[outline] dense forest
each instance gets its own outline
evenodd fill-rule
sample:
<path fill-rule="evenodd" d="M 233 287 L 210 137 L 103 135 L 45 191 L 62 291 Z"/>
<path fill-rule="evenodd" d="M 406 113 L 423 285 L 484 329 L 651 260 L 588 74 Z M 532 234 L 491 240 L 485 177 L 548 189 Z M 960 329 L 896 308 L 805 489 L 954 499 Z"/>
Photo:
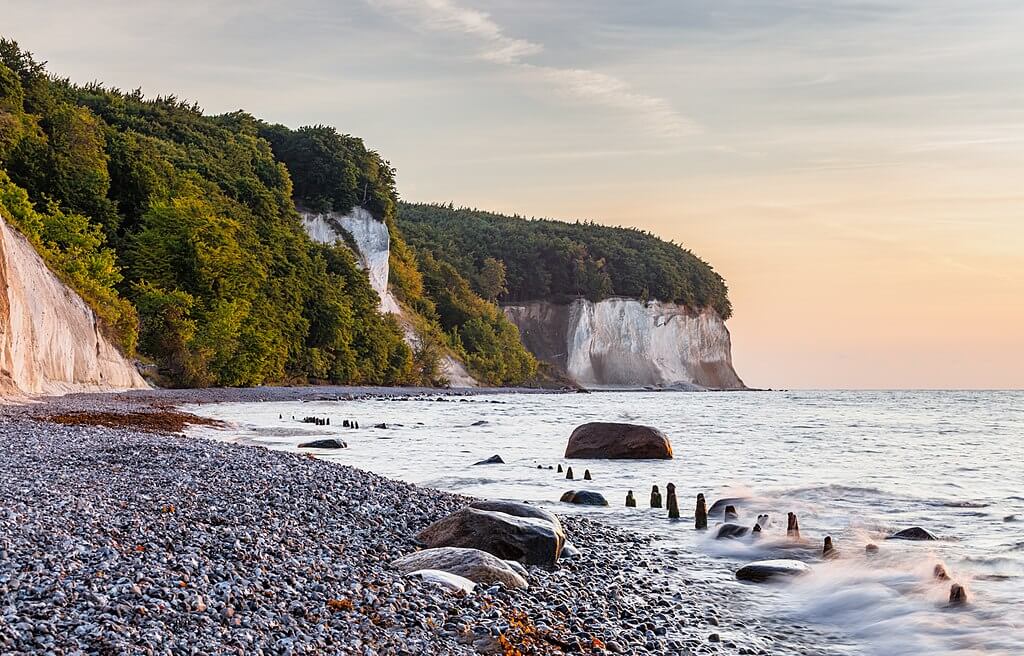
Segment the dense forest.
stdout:
<path fill-rule="evenodd" d="M 454 267 L 486 299 L 506 302 L 544 299 L 564 302 L 582 296 L 595 302 L 614 295 L 674 302 L 694 307 L 712 307 L 725 319 L 732 311 L 725 282 L 708 264 L 684 248 L 643 231 L 588 223 L 525 219 L 447 205 L 402 203 L 399 207 L 399 227 L 411 245 Z"/>
<path fill-rule="evenodd" d="M 519 384 L 534 373 L 537 365 L 495 305 L 481 298 L 454 268 L 405 243 L 396 224 L 397 199 L 392 167 L 358 140 L 321 125 L 293 130 L 267 124 L 244 112 L 207 117 L 199 107 L 171 96 L 148 98 L 139 90 L 125 92 L 95 84 L 82 86 L 48 74 L 44 66 L 10 40 L 0 40 L 0 214 L 29 238 L 51 268 L 95 309 L 103 328 L 127 354 L 154 360 L 173 384 L 197 386 L 319 381 L 356 384 L 443 383 L 437 363 L 446 349 L 462 357 L 481 380 L 495 384 Z M 314 243 L 303 232 L 294 203 L 343 213 L 360 204 L 387 224 L 392 234 L 392 271 L 395 290 L 421 337 L 416 350 L 408 346 L 396 317 L 378 312 L 378 299 L 352 251 L 343 243 L 327 246 Z"/>

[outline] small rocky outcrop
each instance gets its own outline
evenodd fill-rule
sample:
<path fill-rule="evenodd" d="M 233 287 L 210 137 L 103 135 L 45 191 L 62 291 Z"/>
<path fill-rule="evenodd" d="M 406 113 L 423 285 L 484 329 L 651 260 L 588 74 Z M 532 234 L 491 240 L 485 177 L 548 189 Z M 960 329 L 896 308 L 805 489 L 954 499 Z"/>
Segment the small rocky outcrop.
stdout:
<path fill-rule="evenodd" d="M 520 517 L 500 512 L 467 507 L 430 525 L 418 534 L 417 538 L 430 547 L 459 547 L 483 550 L 504 560 L 515 560 L 525 564 L 553 567 L 557 561 L 564 540 L 549 521 L 527 517 Z"/>
<path fill-rule="evenodd" d="M 449 592 L 457 594 L 470 594 L 474 591 L 476 584 L 472 581 L 462 576 L 441 570 L 433 569 L 422 569 L 411 572 L 406 575 L 410 578 L 418 578 L 431 583 L 435 584 Z"/>
<path fill-rule="evenodd" d="M 778 559 L 774 560 L 755 561 L 744 566 L 737 571 L 736 576 L 739 580 L 754 582 L 764 582 L 772 579 L 799 576 L 807 573 L 811 570 L 808 565 L 800 561 L 789 559 Z"/>
<path fill-rule="evenodd" d="M 412 553 L 396 560 L 392 564 L 397 570 L 407 574 L 422 570 L 438 570 L 459 576 L 476 583 L 487 585 L 501 583 L 511 588 L 524 589 L 528 587 L 526 580 L 504 561 L 485 551 L 470 548 L 448 547 L 426 549 Z"/>
<path fill-rule="evenodd" d="M 316 440 L 299 444 L 297 448 L 337 449 L 347 448 L 347 444 L 340 440 L 333 438 L 324 439 Z"/>
<path fill-rule="evenodd" d="M 501 464 L 505 464 L 505 462 L 500 455 L 496 454 L 486 459 L 473 463 L 475 465 L 473 466 L 480 465 Z"/>
<path fill-rule="evenodd" d="M 624 459 L 671 459 L 673 455 L 672 447 L 667 436 L 656 428 L 639 425 L 620 423 L 592 422 L 577 427 L 570 436 L 565 454 L 565 458 Z"/>
<path fill-rule="evenodd" d="M 918 527 L 912 527 L 898 532 L 887 537 L 887 539 L 896 539 L 918 541 L 930 541 L 939 539 L 933 534 L 924 528 Z"/>
<path fill-rule="evenodd" d="M 566 503 L 570 503 L 579 505 L 602 506 L 609 506 L 607 500 L 600 493 L 582 490 L 570 490 L 563 494 L 560 501 Z"/>

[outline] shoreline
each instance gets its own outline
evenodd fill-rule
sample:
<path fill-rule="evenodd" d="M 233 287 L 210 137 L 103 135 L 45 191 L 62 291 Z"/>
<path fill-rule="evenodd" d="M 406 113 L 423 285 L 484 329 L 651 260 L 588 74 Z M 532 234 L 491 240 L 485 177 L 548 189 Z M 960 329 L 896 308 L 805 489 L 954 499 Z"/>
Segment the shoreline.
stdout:
<path fill-rule="evenodd" d="M 355 468 L 306 456 L 155 431 L 49 423 L 43 416 L 67 410 L 123 412 L 121 395 L 81 395 L 0 410 L 0 474 L 9 493 L 0 504 L 0 600 L 5 613 L 17 609 L 0 632 L 0 648 L 15 653 L 109 649 L 119 652 L 165 654 L 189 644 L 236 653 L 367 653 L 461 654 L 503 653 L 502 638 L 523 653 L 822 653 L 803 650 L 742 614 L 742 601 L 709 583 L 685 578 L 686 554 L 656 549 L 651 538 L 578 517 L 562 516 L 563 526 L 581 555 L 561 561 L 553 572 L 531 566 L 527 591 L 479 586 L 474 594 L 460 598 L 399 574 L 388 563 L 417 549 L 414 536 L 421 528 L 471 502 L 470 498 L 389 479 Z M 158 412 L 172 405 L 163 394 L 132 412 Z"/>

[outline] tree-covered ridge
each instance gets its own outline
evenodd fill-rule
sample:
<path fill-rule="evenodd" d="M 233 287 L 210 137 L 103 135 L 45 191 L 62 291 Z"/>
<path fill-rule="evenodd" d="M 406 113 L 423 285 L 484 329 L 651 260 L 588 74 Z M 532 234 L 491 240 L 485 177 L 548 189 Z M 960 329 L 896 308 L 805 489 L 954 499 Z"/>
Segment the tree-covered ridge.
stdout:
<path fill-rule="evenodd" d="M 420 381 L 413 369 L 411 353 L 395 320 L 378 312 L 376 295 L 347 247 L 315 245 L 303 232 L 292 199 L 292 185 L 287 169 L 274 158 L 270 145 L 259 133 L 262 124 L 243 111 L 214 117 L 172 97 L 147 99 L 138 91 L 127 93 L 97 85 L 80 86 L 47 75 L 44 67 L 10 41 L 1 40 L 0 57 L 0 212 L 39 246 L 51 267 L 81 293 L 129 353 L 137 335 L 139 352 L 156 360 L 177 385 L 244 385 L 295 380 L 387 384 Z"/>
<path fill-rule="evenodd" d="M 293 194 L 296 204 L 311 211 L 348 213 L 355 206 L 363 207 L 388 226 L 391 241 L 390 278 L 395 295 L 406 308 L 421 343 L 412 356 L 414 372 L 424 381 L 443 382 L 440 359 L 446 350 L 462 360 L 477 379 L 492 385 L 518 385 L 535 376 L 537 362 L 521 343 L 518 331 L 494 303 L 495 296 L 480 297 L 453 266 L 433 258 L 427 250 L 409 248 L 396 224 L 397 204 L 393 168 L 375 152 L 367 149 L 361 139 L 338 133 L 333 127 L 320 125 L 293 130 L 283 125 L 260 125 L 260 134 L 269 141 L 276 157 L 286 165 L 294 183 Z"/>
<path fill-rule="evenodd" d="M 401 203 L 399 209 L 399 227 L 411 245 L 453 265 L 481 296 L 508 302 L 542 299 L 563 302 L 582 296 L 596 302 L 614 295 L 674 302 L 697 308 L 712 307 L 725 319 L 732 315 L 726 282 L 708 264 L 683 247 L 640 230 L 589 223 L 570 223 L 545 219 L 531 220 L 447 205 Z"/>

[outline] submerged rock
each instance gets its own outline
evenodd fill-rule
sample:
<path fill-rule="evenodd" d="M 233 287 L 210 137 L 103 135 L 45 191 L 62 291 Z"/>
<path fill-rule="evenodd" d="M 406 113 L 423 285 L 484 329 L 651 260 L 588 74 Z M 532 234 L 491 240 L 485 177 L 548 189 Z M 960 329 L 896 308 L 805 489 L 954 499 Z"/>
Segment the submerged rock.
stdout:
<path fill-rule="evenodd" d="M 483 550 L 505 560 L 516 560 L 526 564 L 552 567 L 556 563 L 564 540 L 549 521 L 466 507 L 428 526 L 417 535 L 419 540 L 431 547 L 459 547 Z"/>
<path fill-rule="evenodd" d="M 740 568 L 736 573 L 736 579 L 753 582 L 763 582 L 773 579 L 803 575 L 810 571 L 810 567 L 801 561 L 786 559 L 777 559 L 752 562 Z"/>
<path fill-rule="evenodd" d="M 716 539 L 734 539 L 745 536 L 749 531 L 748 527 L 731 523 L 727 523 L 719 526 L 718 531 L 716 535 Z"/>
<path fill-rule="evenodd" d="M 673 455 L 672 448 L 667 436 L 656 428 L 632 424 L 596 422 L 581 425 L 574 430 L 569 439 L 565 454 L 565 458 L 634 459 L 671 459 Z"/>
<path fill-rule="evenodd" d="M 488 585 L 495 583 L 502 583 L 512 588 L 525 589 L 529 586 L 525 579 L 503 560 L 485 551 L 470 548 L 448 547 L 421 550 L 397 559 L 392 564 L 397 570 L 408 574 L 422 570 L 438 570 L 465 578 L 473 582 Z"/>
<path fill-rule="evenodd" d="M 339 449 L 347 448 L 347 444 L 340 440 L 333 438 L 325 439 L 316 440 L 299 444 L 297 448 Z"/>
<path fill-rule="evenodd" d="M 723 515 L 728 506 L 733 506 L 735 512 L 735 507 L 740 506 L 748 499 L 741 497 L 736 497 L 734 498 L 724 498 L 716 500 L 707 511 L 709 517 L 713 518 L 719 515 Z"/>
<path fill-rule="evenodd" d="M 501 456 L 496 454 L 484 460 L 479 461 L 474 463 L 473 462 L 474 466 L 478 465 L 501 464 L 505 464 L 505 461 L 501 457 Z"/>
<path fill-rule="evenodd" d="M 958 583 L 953 583 L 951 586 L 949 596 L 949 605 L 956 606 L 965 604 L 968 602 L 969 598 L 966 588 Z"/>
<path fill-rule="evenodd" d="M 571 490 L 563 494 L 560 501 L 580 505 L 605 506 L 609 505 L 606 499 L 600 493 L 582 490 L 579 491 Z"/>
<path fill-rule="evenodd" d="M 939 539 L 933 534 L 924 528 L 918 527 L 912 527 L 898 532 L 887 537 L 887 539 L 896 539 L 918 541 L 929 541 Z"/>

